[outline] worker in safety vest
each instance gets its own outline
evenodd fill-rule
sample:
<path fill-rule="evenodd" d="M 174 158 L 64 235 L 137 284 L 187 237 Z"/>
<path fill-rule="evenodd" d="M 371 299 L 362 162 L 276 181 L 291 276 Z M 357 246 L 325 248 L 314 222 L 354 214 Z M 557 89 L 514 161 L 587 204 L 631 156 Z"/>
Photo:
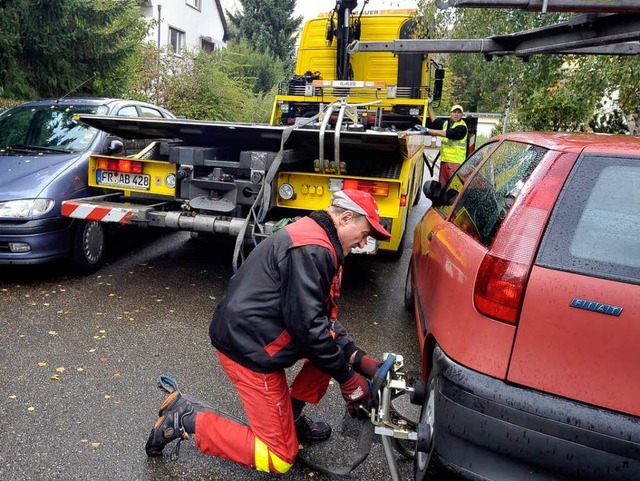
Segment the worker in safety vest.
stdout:
<path fill-rule="evenodd" d="M 429 117 L 432 123 L 430 127 L 423 130 L 429 135 L 442 137 L 440 152 L 439 156 L 440 162 L 440 167 L 439 182 L 444 186 L 453 175 L 460 165 L 466 159 L 468 127 L 463 119 L 462 121 L 463 111 L 462 106 L 457 104 L 452 107 L 450 113 L 450 119 L 438 119 L 436 116 L 430 103 L 429 102 L 428 109 Z"/>

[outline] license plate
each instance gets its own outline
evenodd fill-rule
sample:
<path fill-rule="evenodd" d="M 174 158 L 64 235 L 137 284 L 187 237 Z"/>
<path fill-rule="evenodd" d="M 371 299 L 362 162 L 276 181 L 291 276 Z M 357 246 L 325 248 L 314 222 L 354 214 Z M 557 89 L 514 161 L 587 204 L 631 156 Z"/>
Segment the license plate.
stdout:
<path fill-rule="evenodd" d="M 118 172 L 114 171 L 98 170 L 97 173 L 97 184 L 102 185 L 106 185 L 124 188 L 143 190 L 150 190 L 150 175 L 144 174 L 138 174 Z"/>
<path fill-rule="evenodd" d="M 351 252 L 355 254 L 374 254 L 377 252 L 379 241 L 370 236 L 367 238 L 367 242 L 363 248 L 356 247 L 352 248 Z"/>

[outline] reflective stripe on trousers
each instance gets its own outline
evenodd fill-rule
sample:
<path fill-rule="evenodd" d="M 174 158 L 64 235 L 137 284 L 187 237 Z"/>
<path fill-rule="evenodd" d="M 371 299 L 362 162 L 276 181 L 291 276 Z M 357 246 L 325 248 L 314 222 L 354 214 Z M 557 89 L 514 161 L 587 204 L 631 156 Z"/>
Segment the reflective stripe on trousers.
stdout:
<path fill-rule="evenodd" d="M 237 363 L 218 351 L 219 361 L 241 397 L 249 422 L 248 426 L 209 411 L 199 412 L 196 418 L 196 445 L 203 453 L 234 461 L 261 471 L 276 473 L 286 473 L 291 467 L 298 452 L 298 442 L 295 430 L 291 405 L 291 395 L 306 402 L 317 402 L 325 393 L 331 378 L 317 369 L 307 361 L 294 380 L 290 394 L 284 370 L 271 373 L 257 373 Z"/>

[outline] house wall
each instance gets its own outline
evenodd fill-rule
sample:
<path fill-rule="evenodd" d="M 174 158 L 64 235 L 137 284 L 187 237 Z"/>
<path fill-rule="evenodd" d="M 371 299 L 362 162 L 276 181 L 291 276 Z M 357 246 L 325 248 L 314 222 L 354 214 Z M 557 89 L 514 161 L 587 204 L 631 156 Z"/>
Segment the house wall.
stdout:
<path fill-rule="evenodd" d="M 185 43 L 188 49 L 200 49 L 202 44 L 201 40 L 203 37 L 209 41 L 216 44 L 216 48 L 224 47 L 225 30 L 224 23 L 220 16 L 216 0 L 201 0 L 201 10 L 192 7 L 186 0 L 146 0 L 141 3 L 141 9 L 144 16 L 149 19 L 159 20 L 159 25 L 155 25 L 150 31 L 147 39 L 157 45 L 165 48 L 169 43 L 169 29 L 172 27 L 185 33 Z M 158 27 L 160 31 L 160 37 L 158 37 Z"/>

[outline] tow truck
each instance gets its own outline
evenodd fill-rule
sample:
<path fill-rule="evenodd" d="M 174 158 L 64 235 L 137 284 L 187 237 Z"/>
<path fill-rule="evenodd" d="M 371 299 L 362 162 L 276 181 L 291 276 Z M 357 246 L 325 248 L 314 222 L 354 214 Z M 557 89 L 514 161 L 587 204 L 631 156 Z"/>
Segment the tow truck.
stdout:
<path fill-rule="evenodd" d="M 63 203 L 63 215 L 96 223 L 110 222 L 167 228 L 211 235 L 235 237 L 234 269 L 244 257 L 245 246 L 254 246 L 291 219 L 329 206 L 333 192 L 345 188 L 367 191 L 376 198 L 382 220 L 392 237 L 383 243 L 370 238 L 365 247 L 355 252 L 370 254 L 385 250 L 397 259 L 401 256 L 408 215 L 420 197 L 424 166 L 425 135 L 413 128 L 415 124 L 426 125 L 428 99 L 440 99 L 444 71 L 436 69 L 425 55 L 372 52 L 350 53 L 347 46 L 354 41 L 388 41 L 412 36 L 415 10 L 356 11 L 357 0 L 338 0 L 333 11 L 308 21 L 302 30 L 295 77 L 279 86 L 269 124 L 259 124 L 181 120 L 133 119 L 80 115 L 80 121 L 123 138 L 154 139 L 148 148 L 135 157 L 94 156 L 90 159 L 89 185 L 105 190 L 107 194 Z M 87 248 L 104 244 L 103 230 L 96 229 L 96 238 Z M 475 132 L 476 119 L 468 119 L 471 133 Z M 473 150 L 474 135 L 470 135 L 469 150 Z"/>

